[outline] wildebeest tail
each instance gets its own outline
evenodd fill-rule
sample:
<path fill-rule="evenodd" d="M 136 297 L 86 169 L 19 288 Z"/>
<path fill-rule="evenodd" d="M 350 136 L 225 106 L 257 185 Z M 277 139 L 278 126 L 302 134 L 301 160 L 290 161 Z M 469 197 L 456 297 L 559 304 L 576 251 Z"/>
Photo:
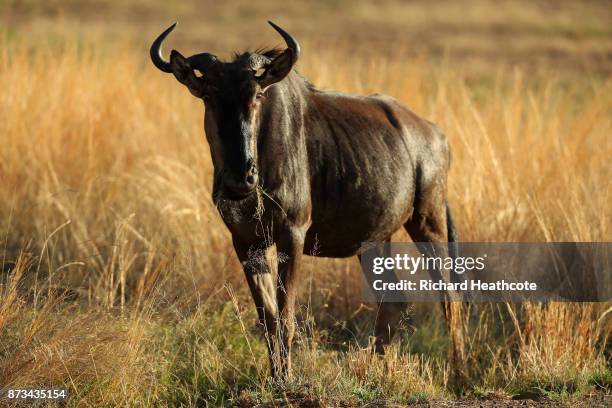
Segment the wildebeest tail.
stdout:
<path fill-rule="evenodd" d="M 448 251 L 449 257 L 455 259 L 458 255 L 458 243 L 459 239 L 458 234 L 453 221 L 449 205 L 447 202 L 446 207 L 447 233 L 448 241 Z M 452 273 L 453 282 L 457 278 L 456 274 Z"/>
<path fill-rule="evenodd" d="M 451 214 L 450 208 L 447 202 L 446 207 L 447 231 L 448 241 L 450 243 L 455 243 L 459 241 L 458 233 L 457 233 Z"/>

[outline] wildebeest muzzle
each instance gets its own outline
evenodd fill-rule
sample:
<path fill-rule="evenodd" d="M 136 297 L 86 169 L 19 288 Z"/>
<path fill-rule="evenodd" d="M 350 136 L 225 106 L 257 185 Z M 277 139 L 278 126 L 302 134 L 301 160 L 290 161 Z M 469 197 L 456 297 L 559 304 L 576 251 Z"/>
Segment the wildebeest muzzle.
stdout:
<path fill-rule="evenodd" d="M 244 168 L 246 170 L 239 172 L 235 172 L 228 169 L 224 170 L 222 179 L 223 185 L 224 195 L 228 195 L 228 198 L 233 198 L 238 199 L 243 198 L 251 193 L 256 189 L 258 181 L 258 175 L 257 168 L 253 160 L 249 160 Z"/>

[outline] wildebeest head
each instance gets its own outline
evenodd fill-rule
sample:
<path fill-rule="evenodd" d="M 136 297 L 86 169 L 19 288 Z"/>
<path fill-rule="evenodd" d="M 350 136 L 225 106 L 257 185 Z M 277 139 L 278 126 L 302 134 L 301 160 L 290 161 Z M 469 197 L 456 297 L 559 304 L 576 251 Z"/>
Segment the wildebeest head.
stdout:
<path fill-rule="evenodd" d="M 172 49 L 169 62 L 162 57 L 161 45 L 165 38 L 174 28 L 176 23 L 164 31 L 153 43 L 150 50 L 151 59 L 157 68 L 164 72 L 174 74 L 177 80 L 186 86 L 193 95 L 204 100 L 205 106 L 205 128 L 215 167 L 221 174 L 223 194 L 233 198 L 241 198 L 253 192 L 258 183 L 257 160 L 257 142 L 260 124 L 260 116 L 267 89 L 287 76 L 299 57 L 300 49 L 298 42 L 289 34 L 273 23 L 268 23 L 277 30 L 287 43 L 288 48 L 284 50 L 273 50 L 261 52 L 247 52 L 236 56 L 232 62 L 221 61 L 214 55 L 207 53 L 196 54 L 186 58 L 177 51 Z"/>

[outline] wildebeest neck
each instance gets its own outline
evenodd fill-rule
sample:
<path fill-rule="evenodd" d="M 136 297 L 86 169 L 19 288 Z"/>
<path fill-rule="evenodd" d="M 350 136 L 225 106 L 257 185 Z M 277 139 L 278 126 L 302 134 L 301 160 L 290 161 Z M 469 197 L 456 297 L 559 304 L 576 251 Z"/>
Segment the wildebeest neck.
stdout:
<path fill-rule="evenodd" d="M 283 81 L 272 86 L 266 93 L 266 99 L 263 103 L 261 115 L 258 144 L 260 170 L 262 171 L 264 188 L 273 189 L 278 188 L 280 182 L 289 181 L 295 176 L 298 169 L 307 167 L 306 144 L 305 136 L 307 132 L 303 127 L 309 93 L 312 92 L 312 86 L 298 73 L 294 71 Z"/>

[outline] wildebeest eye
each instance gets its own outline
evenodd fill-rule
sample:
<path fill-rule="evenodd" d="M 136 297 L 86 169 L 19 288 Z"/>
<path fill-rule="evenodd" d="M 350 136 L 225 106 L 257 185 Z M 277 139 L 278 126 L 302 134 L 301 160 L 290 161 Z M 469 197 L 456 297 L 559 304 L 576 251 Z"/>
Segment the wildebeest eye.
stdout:
<path fill-rule="evenodd" d="M 256 99 L 261 99 L 265 98 L 265 96 L 264 92 L 257 92 L 256 97 Z"/>

